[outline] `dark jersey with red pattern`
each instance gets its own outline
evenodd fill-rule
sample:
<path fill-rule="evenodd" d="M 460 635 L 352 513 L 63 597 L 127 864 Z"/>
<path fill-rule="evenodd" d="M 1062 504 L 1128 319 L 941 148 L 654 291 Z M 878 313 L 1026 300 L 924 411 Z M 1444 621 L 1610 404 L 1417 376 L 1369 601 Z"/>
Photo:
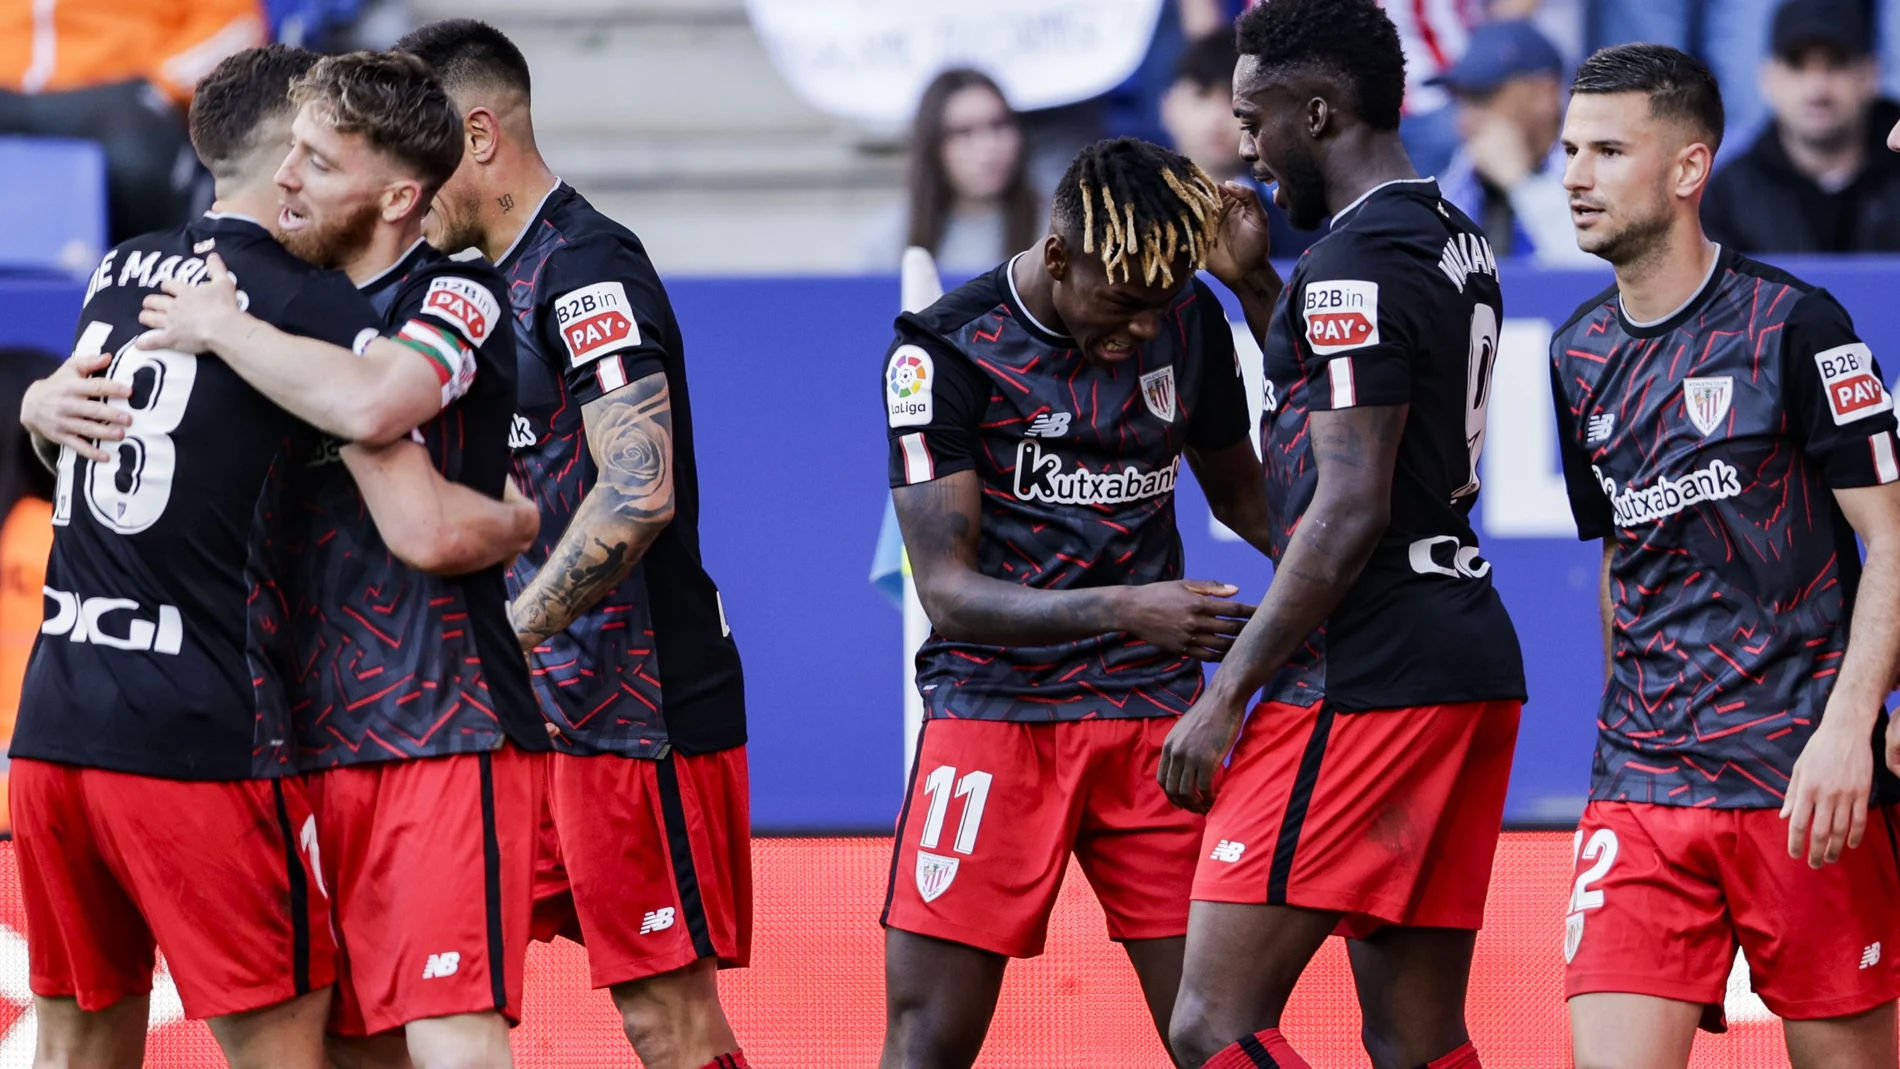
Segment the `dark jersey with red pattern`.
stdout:
<path fill-rule="evenodd" d="M 1552 339 L 1552 376 L 1563 460 L 1571 504 L 1582 539 L 1612 538 L 1613 672 L 1603 695 L 1591 795 L 1595 799 L 1728 808 L 1779 808 L 1799 753 L 1820 720 L 1845 650 L 1860 561 L 1854 536 L 1832 492 L 1899 480 L 1893 407 L 1873 357 L 1834 298 L 1788 274 L 1724 249 L 1707 282 L 1685 307 L 1661 322 L 1640 326 L 1624 317 L 1614 286 L 1589 302 Z"/>
<path fill-rule="evenodd" d="M 1476 225 L 1441 197 L 1435 181 L 1422 179 L 1381 185 L 1334 216 L 1331 231 L 1300 259 L 1273 319 L 1264 357 L 1268 404 L 1261 434 L 1269 500 L 1276 522 L 1273 557 L 1278 562 L 1313 498 L 1318 476 L 1309 427 L 1310 413 L 1359 407 L 1409 405 L 1393 478 L 1389 522 L 1362 573 L 1327 620 L 1265 690 L 1267 699 L 1303 706 L 1322 699 L 1342 713 L 1526 697 L 1521 652 L 1513 624 L 1496 591 L 1468 517 L 1479 492 L 1478 466 L 1502 319 L 1502 302 L 1492 250 Z"/>
<path fill-rule="evenodd" d="M 890 447 L 889 482 L 899 488 L 974 469 L 983 483 L 978 569 L 987 576 L 1047 591 L 1143 584 L 1183 578 L 1183 554 L 1174 512 L 1174 488 L 1184 449 L 1215 451 L 1246 440 L 1249 416 L 1232 335 L 1217 297 L 1198 279 L 1166 309 L 1156 338 L 1119 364 L 1103 367 L 1085 360 L 1070 338 L 1041 325 L 1021 306 L 1007 263 L 947 294 L 924 312 L 900 316 L 881 380 Z M 917 682 L 929 717 L 1032 721 L 1171 716 L 1187 711 L 1203 687 L 1200 661 L 1165 652 L 1123 631 L 1041 647 L 1003 647 L 948 640 L 933 631 L 917 654 Z"/>
<path fill-rule="evenodd" d="M 562 730 L 557 746 L 566 752 L 658 759 L 672 749 L 694 755 L 738 747 L 747 741 L 742 668 L 717 587 L 702 564 L 697 528 L 699 509 L 692 415 L 680 331 L 663 286 L 638 239 L 563 183 L 552 189 L 499 265 L 509 282 L 519 355 L 518 403 L 511 438 L 518 481 L 541 507 L 540 537 L 507 573 L 512 597 L 532 581 L 567 528 L 598 472 L 585 432 L 582 407 L 648 375 L 664 374 L 670 397 L 674 515 L 630 575 L 563 631 L 546 639 L 532 654 L 534 687 L 545 717 Z"/>
<path fill-rule="evenodd" d="M 167 281 L 201 281 L 207 255 L 219 255 L 236 277 L 250 313 L 282 330 L 346 346 L 377 325 L 376 313 L 343 275 L 310 267 L 283 249 L 260 224 L 235 215 L 208 215 L 180 228 L 135 238 L 108 253 L 92 277 L 77 324 L 75 353 L 115 353 L 104 377 L 132 386 L 132 397 L 109 404 L 132 417 L 124 440 L 104 444 L 113 459 L 98 464 L 61 449 L 53 517 L 54 535 L 45 581 L 46 613 L 27 671 L 10 755 L 172 779 L 231 780 L 293 772 L 288 734 L 281 727 L 287 697 L 271 659 L 289 656 L 282 631 L 250 627 L 249 603 L 276 596 L 268 551 L 285 524 L 286 482 L 307 460 L 318 433 L 259 394 L 217 357 L 135 347 L 142 301 Z"/>
<path fill-rule="evenodd" d="M 529 750 L 545 750 L 548 744 L 507 615 L 502 565 L 458 577 L 438 577 L 410 568 L 389 552 L 354 481 L 338 457 L 339 443 L 328 439 L 304 464 L 299 494 L 305 511 L 279 555 L 289 626 L 298 659 L 288 673 L 297 702 L 291 710 L 300 766 L 306 769 L 494 750 L 508 740 Z M 383 317 L 383 332 L 430 358 L 443 384 L 443 411 L 414 432 L 445 478 L 499 499 L 509 471 L 507 436 L 514 398 L 514 340 L 504 317 L 506 285 L 487 263 L 455 261 L 420 241 L 394 265 L 360 288 Z"/>

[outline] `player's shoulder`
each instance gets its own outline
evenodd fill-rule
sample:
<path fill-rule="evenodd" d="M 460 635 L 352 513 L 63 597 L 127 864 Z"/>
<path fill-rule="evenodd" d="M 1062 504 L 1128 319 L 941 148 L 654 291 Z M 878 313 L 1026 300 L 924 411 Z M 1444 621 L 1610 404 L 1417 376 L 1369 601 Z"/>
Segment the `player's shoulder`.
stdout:
<path fill-rule="evenodd" d="M 1810 323 L 1818 320 L 1845 324 L 1851 321 L 1845 309 L 1829 291 L 1782 268 L 1756 260 L 1742 253 L 1724 249 L 1721 256 L 1729 287 L 1738 291 L 1743 287 L 1748 288 L 1747 303 L 1756 314 L 1778 314 L 1789 324 Z M 1764 295 L 1755 291 L 1758 287 L 1772 291 Z"/>
<path fill-rule="evenodd" d="M 505 344 L 512 344 L 512 330 L 500 329 L 506 322 L 504 312 L 509 309 L 506 281 L 492 264 L 479 256 L 448 255 L 425 247 L 399 284 L 395 307 L 411 314 L 427 314 L 447 322 L 479 347 L 496 335 L 503 336 Z"/>
<path fill-rule="evenodd" d="M 1560 339 L 1574 330 L 1584 326 L 1586 322 L 1600 315 L 1610 315 L 1614 313 L 1618 287 L 1613 281 L 1610 285 L 1579 305 L 1553 334 L 1553 339 Z"/>
<path fill-rule="evenodd" d="M 657 272 L 643 243 L 632 230 L 600 211 L 570 187 L 559 189 L 544 215 L 544 224 L 554 232 L 546 267 L 550 281 L 561 287 L 613 279 L 658 284 Z"/>
<path fill-rule="evenodd" d="M 994 313 L 1007 304 L 1004 294 L 1006 283 L 1003 273 L 1009 268 L 1007 263 L 971 279 L 946 293 L 926 308 L 915 312 L 906 312 L 898 317 L 898 329 L 901 336 L 908 333 L 931 336 L 953 345 L 954 341 L 969 324 Z"/>

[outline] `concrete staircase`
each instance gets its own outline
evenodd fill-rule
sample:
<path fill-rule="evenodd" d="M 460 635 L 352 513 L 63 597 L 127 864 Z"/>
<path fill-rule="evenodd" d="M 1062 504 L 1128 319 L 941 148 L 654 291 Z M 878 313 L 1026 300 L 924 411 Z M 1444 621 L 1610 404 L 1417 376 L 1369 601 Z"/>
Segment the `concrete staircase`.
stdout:
<path fill-rule="evenodd" d="M 822 114 L 805 105 L 773 67 L 747 20 L 742 0 L 409 0 L 415 22 L 454 16 L 480 17 L 508 33 L 527 55 L 535 80 L 535 122 L 543 151 L 558 173 L 643 238 L 663 274 L 799 274 L 852 272 L 859 266 L 865 231 L 901 200 L 902 157 L 896 131 L 874 132 Z"/>

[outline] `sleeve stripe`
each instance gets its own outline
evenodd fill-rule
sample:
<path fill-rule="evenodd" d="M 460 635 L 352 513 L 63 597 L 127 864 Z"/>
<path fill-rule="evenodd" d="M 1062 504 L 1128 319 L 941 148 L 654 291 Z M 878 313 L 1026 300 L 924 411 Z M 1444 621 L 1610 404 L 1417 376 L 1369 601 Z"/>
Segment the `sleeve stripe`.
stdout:
<path fill-rule="evenodd" d="M 1356 403 L 1356 389 L 1352 357 L 1335 357 L 1327 365 L 1331 394 L 1331 409 L 1342 409 L 1354 407 Z"/>
<path fill-rule="evenodd" d="M 1896 462 L 1895 437 L 1892 432 L 1882 431 L 1869 438 L 1879 486 L 1900 481 L 1900 462 Z"/>
<path fill-rule="evenodd" d="M 437 365 L 437 373 L 445 382 L 454 376 L 456 371 L 465 361 L 465 355 L 461 345 L 446 332 L 428 325 L 412 320 L 401 329 L 396 340 L 421 353 Z"/>
<path fill-rule="evenodd" d="M 596 376 L 600 391 L 604 395 L 625 386 L 628 382 L 621 357 L 616 355 L 600 359 L 596 366 Z"/>
<path fill-rule="evenodd" d="M 914 485 L 934 479 L 934 463 L 924 439 L 924 432 L 915 432 L 899 437 L 899 443 L 904 459 L 906 484 Z"/>

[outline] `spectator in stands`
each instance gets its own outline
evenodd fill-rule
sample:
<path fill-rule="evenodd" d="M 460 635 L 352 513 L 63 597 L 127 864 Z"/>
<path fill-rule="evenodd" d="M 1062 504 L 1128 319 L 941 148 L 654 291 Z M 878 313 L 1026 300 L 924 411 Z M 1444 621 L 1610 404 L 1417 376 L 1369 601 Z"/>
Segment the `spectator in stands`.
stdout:
<path fill-rule="evenodd" d="M 1461 59 L 1432 80 L 1454 96 L 1460 144 L 1441 177 L 1442 193 L 1481 226 L 1497 256 L 1534 256 L 1546 264 L 1589 262 L 1592 258 L 1578 249 L 1562 182 L 1565 160 L 1559 141 L 1563 118 L 1565 66 L 1556 48 L 1528 21 L 1501 21 L 1477 27 Z"/>
<path fill-rule="evenodd" d="M 1746 151 L 1714 174 L 1701 209 L 1710 238 L 1745 253 L 1900 251 L 1900 158 L 1883 150 L 1886 133 L 1900 117 L 1900 106 L 1878 98 L 1879 72 L 1866 17 L 1852 0 L 1790 0 L 1775 14 L 1772 57 L 1762 66 L 1760 86 L 1774 119 Z"/>
<path fill-rule="evenodd" d="M 1710 66 L 1721 87 L 1729 137 L 1724 139 L 1737 148 L 1759 127 L 1764 117 L 1763 101 L 1757 92 L 1755 74 L 1763 56 L 1769 52 L 1770 25 L 1777 0 L 1590 0 L 1588 40 L 1591 49 L 1633 42 L 1664 44 L 1693 54 Z M 1731 153 L 1723 152 L 1717 159 L 1728 159 Z"/>
<path fill-rule="evenodd" d="M 189 210 L 190 184 L 198 171 L 182 118 L 196 82 L 227 55 L 265 42 L 265 24 L 259 0 L 0 0 L 0 133 L 68 137 L 100 142 L 106 156 L 111 242 L 179 223 Z"/>
<path fill-rule="evenodd" d="M 974 69 L 952 69 L 941 74 L 923 91 L 910 143 L 908 200 L 903 213 L 886 220 L 874 235 L 864 263 L 868 270 L 894 270 L 906 246 L 930 249 L 945 275 L 964 276 L 987 270 L 1036 241 L 1044 225 L 1042 201 L 1028 180 L 1023 134 L 1017 116 L 994 81 Z"/>
<path fill-rule="evenodd" d="M 1177 59 L 1174 81 L 1161 100 L 1161 122 L 1175 149 L 1205 170 L 1218 184 L 1233 180 L 1251 181 L 1250 169 L 1239 156 L 1240 122 L 1233 114 L 1232 77 L 1239 55 L 1232 30 L 1220 30 L 1190 42 Z M 1271 254 L 1277 259 L 1294 259 L 1326 232 L 1324 227 L 1314 232 L 1293 229 L 1284 212 L 1263 197 L 1269 221 Z"/>

